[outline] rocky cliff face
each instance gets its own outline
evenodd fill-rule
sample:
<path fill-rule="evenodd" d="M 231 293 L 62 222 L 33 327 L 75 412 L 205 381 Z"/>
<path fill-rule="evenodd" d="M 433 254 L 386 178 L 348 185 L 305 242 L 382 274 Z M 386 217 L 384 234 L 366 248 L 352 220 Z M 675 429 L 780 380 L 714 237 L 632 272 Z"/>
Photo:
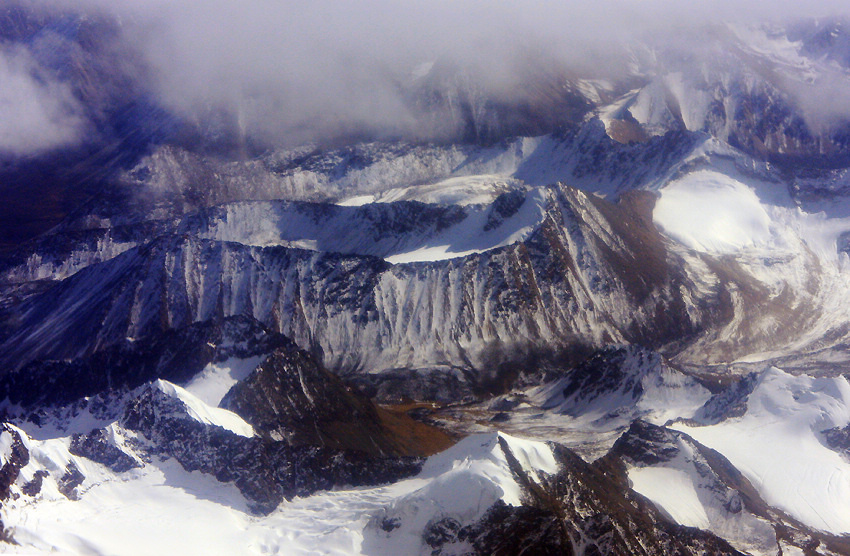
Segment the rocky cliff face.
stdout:
<path fill-rule="evenodd" d="M 418 458 L 376 457 L 359 450 L 346 451 L 305 443 L 294 445 L 288 442 L 245 437 L 218 426 L 201 423 L 188 416 L 185 404 L 155 388 L 147 388 L 128 403 L 120 422 L 125 429 L 140 432 L 149 443 L 145 453 L 175 458 L 186 471 L 198 470 L 212 475 L 221 482 L 232 482 L 250 502 L 253 509 L 260 513 L 270 513 L 286 498 L 309 495 L 317 491 L 344 485 L 355 486 L 391 482 L 417 472 L 420 464 Z"/>
<path fill-rule="evenodd" d="M 320 349 L 327 366 L 344 373 L 440 365 L 483 368 L 486 362 L 502 358 L 508 363 L 545 346 L 550 353 L 622 340 L 658 345 L 692 334 L 721 319 L 729 311 L 722 297 L 697 291 L 670 261 L 676 259 L 647 218 L 648 198 L 635 194 L 616 206 L 565 186 L 542 189 L 542 209 L 523 241 L 480 253 L 450 259 L 391 265 L 375 257 L 334 254 L 282 247 L 260 247 L 181 236 L 166 236 L 125 253 L 104 264 L 91 266 L 20 306 L 6 319 L 5 364 L 18 368 L 34 359 L 61 359 L 89 354 L 128 338 L 140 338 L 159 331 L 246 313 L 307 348 Z M 376 233 L 394 235 L 398 232 L 376 223 Z M 689 290 L 689 308 L 680 292 Z"/>

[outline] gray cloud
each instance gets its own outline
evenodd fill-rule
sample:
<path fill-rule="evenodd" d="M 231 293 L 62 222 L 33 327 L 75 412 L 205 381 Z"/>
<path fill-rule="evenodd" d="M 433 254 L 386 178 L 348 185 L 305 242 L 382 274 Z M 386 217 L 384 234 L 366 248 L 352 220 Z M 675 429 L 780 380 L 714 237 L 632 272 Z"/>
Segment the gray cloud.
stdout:
<path fill-rule="evenodd" d="M 423 109 L 408 102 L 403 93 L 416 66 L 437 60 L 468 69 L 468 75 L 482 93 L 507 99 L 523 86 L 530 63 L 541 58 L 588 77 L 602 77 L 628 70 L 628 44 L 637 40 L 679 42 L 686 51 L 696 28 L 723 21 L 752 22 L 847 13 L 846 2 L 823 0 L 807 3 L 739 1 L 687 2 L 668 0 L 600 0 L 591 4 L 548 0 L 471 2 L 467 1 L 316 0 L 309 2 L 270 0 L 122 0 L 42 0 L 42 4 L 103 10 L 120 17 L 125 34 L 149 66 L 150 85 L 165 105 L 190 119 L 201 121 L 212 113 L 228 112 L 242 129 L 255 136 L 276 141 L 302 141 L 341 130 L 368 129 L 408 133 L 420 123 Z"/>
<path fill-rule="evenodd" d="M 38 64 L 28 50 L 19 45 L 0 45 L 0 112 L 2 119 L 0 126 L 0 153 L 21 156 L 36 154 L 52 149 L 68 146 L 78 142 L 86 127 L 86 120 L 81 106 L 72 93 L 71 88 Z"/>

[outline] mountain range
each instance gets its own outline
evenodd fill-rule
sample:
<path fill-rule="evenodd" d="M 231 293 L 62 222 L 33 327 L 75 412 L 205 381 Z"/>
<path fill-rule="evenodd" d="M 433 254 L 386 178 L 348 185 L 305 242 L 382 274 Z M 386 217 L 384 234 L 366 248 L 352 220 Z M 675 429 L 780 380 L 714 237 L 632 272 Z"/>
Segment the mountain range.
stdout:
<path fill-rule="evenodd" d="M 156 68 L 131 39 L 143 24 L 104 11 L 13 2 L 0 9 L 0 80 L 0 106 L 35 102 L 50 125 L 0 123 L 0 540 L 6 553 L 186 554 L 850 554 L 850 229 L 850 119 L 842 114 L 841 95 L 850 90 L 850 26 L 842 18 L 797 20 L 781 24 L 706 23 L 692 41 L 638 39 L 615 48 L 622 65 L 592 69 L 519 47 L 510 87 L 496 87 L 487 67 L 441 56 L 387 77 L 408 118 L 391 127 L 373 122 L 286 130 L 292 141 L 252 132 L 242 112 L 210 105 L 193 114 L 177 108 L 156 91 Z"/>

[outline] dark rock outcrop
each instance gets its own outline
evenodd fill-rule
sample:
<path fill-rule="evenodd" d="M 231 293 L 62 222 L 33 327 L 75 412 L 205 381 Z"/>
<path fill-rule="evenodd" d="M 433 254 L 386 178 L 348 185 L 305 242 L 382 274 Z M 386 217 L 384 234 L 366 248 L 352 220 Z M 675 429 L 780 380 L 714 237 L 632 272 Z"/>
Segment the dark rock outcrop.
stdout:
<path fill-rule="evenodd" d="M 149 386 L 128 404 L 121 421 L 125 428 L 142 433 L 151 444 L 146 448 L 152 453 L 165 457 L 173 457 L 188 471 L 198 470 L 213 475 L 218 481 L 234 483 L 258 513 L 267 514 L 286 498 L 307 495 L 336 486 L 357 486 L 390 482 L 416 473 L 421 467 L 421 459 L 408 457 L 375 457 L 360 451 L 343 450 L 311 446 L 292 446 L 286 442 L 254 437 L 244 437 L 217 426 L 203 424 L 191 418 L 182 402 L 166 394 L 154 386 Z"/>
<path fill-rule="evenodd" d="M 177 383 L 184 383 L 201 371 L 208 363 L 234 357 L 243 358 L 270 352 L 277 347 L 291 345 L 291 341 L 270 331 L 251 317 L 235 316 L 219 320 L 212 320 L 157 332 L 138 339 L 125 339 L 86 356 L 67 360 L 35 361 L 22 368 L 0 375 L 0 398 L 7 397 L 14 403 L 29 406 L 65 405 L 84 398 L 107 392 L 135 388 L 147 382 L 161 378 Z"/>
<path fill-rule="evenodd" d="M 95 429 L 86 434 L 75 434 L 72 438 L 69 450 L 72 454 L 84 457 L 107 466 L 116 473 L 120 473 L 143 466 L 137 460 L 109 442 L 107 432 L 103 429 Z"/>
<path fill-rule="evenodd" d="M 260 435 L 268 439 L 284 440 L 292 446 L 319 446 L 334 449 L 355 450 L 374 455 L 426 455 L 450 446 L 452 441 L 441 431 L 414 421 L 405 415 L 393 413 L 379 407 L 348 388 L 340 379 L 321 367 L 309 353 L 291 346 L 276 350 L 247 378 L 233 387 L 222 400 L 220 406 L 233 411 L 250 423 Z"/>

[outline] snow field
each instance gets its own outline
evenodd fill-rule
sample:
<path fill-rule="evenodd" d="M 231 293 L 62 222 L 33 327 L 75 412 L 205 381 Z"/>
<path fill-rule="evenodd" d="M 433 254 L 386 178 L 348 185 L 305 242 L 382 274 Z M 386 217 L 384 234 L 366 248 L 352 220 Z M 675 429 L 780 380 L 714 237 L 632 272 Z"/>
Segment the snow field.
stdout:
<path fill-rule="evenodd" d="M 730 419 L 711 426 L 702 427 L 677 424 L 673 428 L 685 432 L 703 444 L 720 452 L 748 478 L 766 501 L 812 527 L 838 535 L 850 533 L 850 461 L 824 445 L 820 432 L 830 428 L 847 426 L 850 421 L 850 383 L 844 378 L 814 378 L 806 376 L 792 376 L 776 368 L 765 371 L 747 403 L 747 411 L 742 417 Z"/>
<path fill-rule="evenodd" d="M 72 502 L 57 492 L 40 495 L 35 504 L 25 499 L 4 509 L 3 520 L 21 545 L 10 547 L 9 553 L 32 554 L 40 553 L 141 555 L 154 553 L 221 554 L 349 555 L 354 554 L 430 554 L 431 549 L 422 541 L 422 530 L 434 518 L 451 517 L 467 523 L 479 518 L 499 498 L 510 504 L 519 504 L 519 490 L 499 444 L 499 438 L 505 439 L 519 462 L 532 477 L 559 469 L 550 448 L 543 443 L 493 433 L 470 436 L 446 452 L 430 457 L 419 476 L 390 485 L 372 488 L 340 489 L 286 502 L 265 518 L 250 515 L 245 500 L 232 484 L 224 484 L 199 472 L 187 472 L 174 460 L 155 459 L 142 468 L 116 474 L 101 465 L 67 454 L 67 437 L 49 440 L 42 451 L 50 455 L 40 460 L 53 462 L 51 469 L 60 470 L 73 458 L 88 478 L 81 488 L 81 499 Z M 376 520 L 389 516 L 400 517 L 402 525 L 389 535 L 375 526 Z"/>

